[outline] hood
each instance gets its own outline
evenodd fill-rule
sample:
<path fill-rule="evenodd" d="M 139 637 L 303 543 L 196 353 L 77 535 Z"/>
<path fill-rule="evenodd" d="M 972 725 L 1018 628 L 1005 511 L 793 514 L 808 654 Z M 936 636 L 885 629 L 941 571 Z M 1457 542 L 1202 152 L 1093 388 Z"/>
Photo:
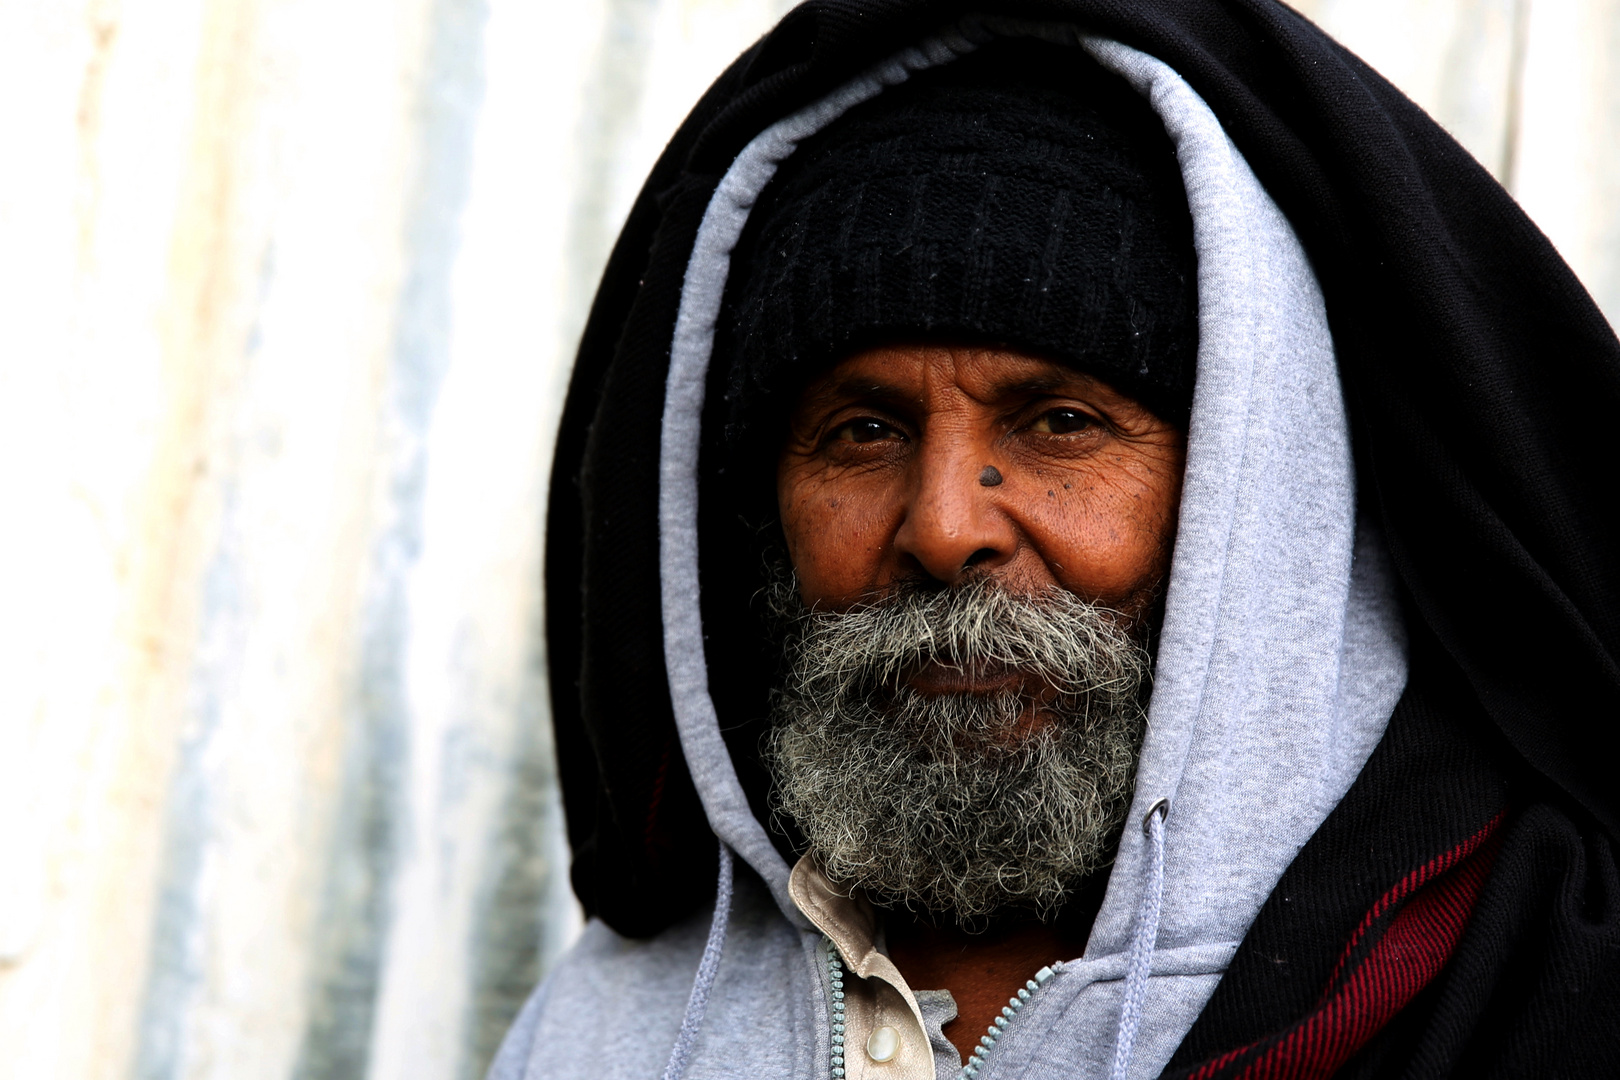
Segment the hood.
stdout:
<path fill-rule="evenodd" d="M 1200 348 L 1182 511 L 1132 822 L 1168 798 L 1161 848 L 1129 826 L 1085 958 L 1099 980 L 1124 963 L 1145 895 L 1161 889 L 1155 969 L 1217 974 L 1284 868 L 1357 775 L 1406 681 L 1404 627 L 1438 640 L 1437 661 L 1460 667 L 1512 752 L 1614 832 L 1616 806 L 1599 764 L 1615 733 L 1582 731 L 1570 717 L 1620 707 L 1613 524 L 1598 515 L 1613 450 L 1597 445 L 1600 418 L 1620 397 L 1620 345 L 1563 263 L 1489 176 L 1400 94 L 1286 8 L 1261 1 L 1111 3 L 1000 3 L 997 19 L 965 17 L 938 3 L 807 3 L 718 80 L 661 158 L 615 249 L 585 335 L 560 434 L 548 532 L 548 635 L 557 740 L 578 892 L 587 909 L 628 935 L 655 933 L 713 894 L 716 834 L 766 882 L 791 920 L 785 854 L 765 826 L 764 783 L 755 755 L 770 668 L 747 604 L 758 580 L 740 556 L 706 433 L 715 426 L 710 350 L 732 249 L 758 194 L 795 143 L 913 70 L 948 61 L 998 33 L 1055 36 L 1085 48 L 1147 96 L 1177 145 L 1192 211 L 1199 262 Z M 1196 1015 L 1207 989 L 1145 1006 Z M 1514 634 L 1499 633 L 1501 611 L 1513 612 Z"/>
<path fill-rule="evenodd" d="M 1143 94 L 1166 125 L 1186 182 L 1198 267 L 1199 350 L 1182 498 L 1147 728 L 1128 823 L 1105 896 L 1083 959 L 1066 967 L 1060 990 L 1070 1042 L 1103 1047 L 1132 990 L 1126 969 L 1141 966 L 1131 1014 L 1145 1016 L 1132 1074 L 1155 1075 L 1195 1019 L 1281 873 L 1348 789 L 1383 731 L 1407 678 L 1404 629 L 1379 536 L 1367 525 L 1357 544 L 1356 501 L 1348 429 L 1322 296 L 1298 240 L 1204 103 L 1171 68 L 1137 50 L 1057 25 L 969 16 L 766 129 L 739 153 L 705 209 L 684 277 L 666 381 L 659 459 L 659 561 L 666 670 L 681 747 L 711 829 L 768 885 L 785 917 L 803 921 L 789 893 L 789 868 L 743 790 L 714 702 L 701 596 L 703 419 L 718 322 L 733 250 L 764 187 L 800 143 L 883 90 L 1004 36 L 1037 36 L 1083 48 Z"/>

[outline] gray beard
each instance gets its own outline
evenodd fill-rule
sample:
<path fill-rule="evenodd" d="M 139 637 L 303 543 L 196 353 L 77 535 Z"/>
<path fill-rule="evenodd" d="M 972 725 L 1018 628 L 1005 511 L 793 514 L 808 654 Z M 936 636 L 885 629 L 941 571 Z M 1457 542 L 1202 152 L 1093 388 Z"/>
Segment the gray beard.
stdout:
<path fill-rule="evenodd" d="M 1050 920 L 1077 886 L 1112 860 L 1129 805 L 1143 732 L 1152 660 L 1120 616 L 1059 589 L 1036 595 L 1014 595 L 987 578 L 954 590 L 928 591 L 912 585 L 842 613 L 813 612 L 804 607 L 791 574 L 783 571 L 766 589 L 771 612 L 785 629 L 785 672 L 773 696 L 766 759 L 775 780 L 773 808 L 798 826 L 827 876 L 842 888 L 861 891 L 881 907 L 901 907 L 971 929 L 1013 909 Z M 1035 696 L 1022 689 L 980 694 L 921 694 L 906 684 L 906 676 L 927 660 L 1018 669 L 1047 690 Z"/>

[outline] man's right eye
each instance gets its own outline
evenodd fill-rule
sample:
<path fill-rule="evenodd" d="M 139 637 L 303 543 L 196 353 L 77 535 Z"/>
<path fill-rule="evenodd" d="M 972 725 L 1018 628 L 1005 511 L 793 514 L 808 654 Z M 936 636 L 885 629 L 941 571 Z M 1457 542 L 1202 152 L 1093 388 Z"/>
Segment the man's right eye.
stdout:
<path fill-rule="evenodd" d="M 831 434 L 837 440 L 862 444 L 889 438 L 897 438 L 899 434 L 893 427 L 875 418 L 861 417 L 844 423 L 833 430 Z"/>

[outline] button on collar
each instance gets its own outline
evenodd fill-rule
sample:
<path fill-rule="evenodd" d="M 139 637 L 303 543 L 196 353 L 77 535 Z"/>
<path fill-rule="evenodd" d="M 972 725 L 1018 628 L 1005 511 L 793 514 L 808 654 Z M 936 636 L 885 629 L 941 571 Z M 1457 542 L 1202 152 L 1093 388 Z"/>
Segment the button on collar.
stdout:
<path fill-rule="evenodd" d="M 901 1047 L 901 1037 L 896 1028 L 889 1026 L 879 1026 L 872 1031 L 866 1043 L 866 1053 L 871 1060 L 881 1063 L 889 1061 L 897 1055 Z"/>

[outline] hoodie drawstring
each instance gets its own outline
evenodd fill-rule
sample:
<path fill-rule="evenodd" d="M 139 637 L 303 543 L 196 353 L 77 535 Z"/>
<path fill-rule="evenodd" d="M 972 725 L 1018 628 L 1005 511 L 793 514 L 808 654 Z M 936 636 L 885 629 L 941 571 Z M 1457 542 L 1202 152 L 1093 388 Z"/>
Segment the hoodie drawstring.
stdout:
<path fill-rule="evenodd" d="M 724 945 L 733 896 L 734 869 L 732 850 L 721 840 L 719 846 L 719 868 L 714 913 L 709 934 L 694 981 L 679 1033 L 661 1080 L 681 1080 L 703 1021 Z"/>
<path fill-rule="evenodd" d="M 1143 829 L 1147 836 L 1146 869 L 1148 879 L 1139 910 L 1128 963 L 1123 1001 L 1110 1080 L 1125 1080 L 1132 1055 L 1146 994 L 1147 983 L 1159 928 L 1164 878 L 1164 821 L 1169 809 L 1169 799 L 1161 798 L 1152 804 L 1143 820 Z"/>

